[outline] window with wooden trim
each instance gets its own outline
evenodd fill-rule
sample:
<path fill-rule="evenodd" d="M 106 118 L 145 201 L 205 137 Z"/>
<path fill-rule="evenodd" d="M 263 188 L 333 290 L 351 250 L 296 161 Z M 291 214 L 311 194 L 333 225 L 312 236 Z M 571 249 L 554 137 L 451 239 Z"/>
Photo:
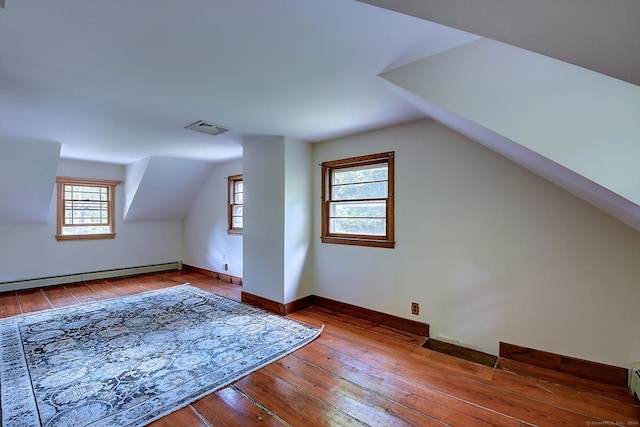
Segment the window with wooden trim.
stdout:
<path fill-rule="evenodd" d="M 382 153 L 330 161 L 322 163 L 322 229 L 321 242 L 332 243 L 390 248 L 394 248 L 394 152 Z"/>
<path fill-rule="evenodd" d="M 228 234 L 242 234 L 243 230 L 243 176 L 241 175 L 228 176 Z"/>
<path fill-rule="evenodd" d="M 115 223 L 114 219 L 115 203 L 115 188 L 121 181 L 63 177 L 57 177 L 57 231 L 56 236 L 57 240 L 104 239 L 111 239 L 115 237 Z"/>

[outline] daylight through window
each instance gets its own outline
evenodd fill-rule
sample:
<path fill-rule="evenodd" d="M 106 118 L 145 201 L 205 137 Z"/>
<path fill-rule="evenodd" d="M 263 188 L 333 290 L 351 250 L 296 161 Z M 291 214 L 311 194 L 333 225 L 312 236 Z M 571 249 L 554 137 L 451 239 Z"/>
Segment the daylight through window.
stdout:
<path fill-rule="evenodd" d="M 323 204 L 322 217 L 322 242 L 333 243 L 394 248 L 393 199 L 393 167 L 394 152 L 376 154 L 332 161 L 322 163 L 323 186 L 322 191 Z"/>
<path fill-rule="evenodd" d="M 242 175 L 236 175 L 228 177 L 228 234 L 242 234 L 243 228 L 243 179 Z"/>
<path fill-rule="evenodd" d="M 85 179 L 79 178 L 57 177 L 57 230 L 56 239 L 61 240 L 92 239 L 115 238 L 114 211 L 115 188 L 121 181 Z"/>

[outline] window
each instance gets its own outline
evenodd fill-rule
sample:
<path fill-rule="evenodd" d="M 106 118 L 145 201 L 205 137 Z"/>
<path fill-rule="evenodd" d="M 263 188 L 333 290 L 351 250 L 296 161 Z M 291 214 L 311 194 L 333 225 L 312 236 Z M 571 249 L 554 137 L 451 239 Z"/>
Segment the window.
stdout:
<path fill-rule="evenodd" d="M 115 237 L 114 211 L 115 199 L 115 188 L 121 181 L 116 181 L 62 177 L 57 177 L 57 232 L 56 236 L 57 240 L 96 239 L 106 239 Z"/>
<path fill-rule="evenodd" d="M 323 202 L 321 242 L 390 248 L 394 248 L 394 215 L 393 211 L 394 193 L 393 184 L 394 152 L 382 153 L 326 162 L 322 163 L 322 198 Z"/>
<path fill-rule="evenodd" d="M 243 179 L 242 175 L 236 175 L 228 177 L 228 234 L 242 234 L 243 230 Z"/>

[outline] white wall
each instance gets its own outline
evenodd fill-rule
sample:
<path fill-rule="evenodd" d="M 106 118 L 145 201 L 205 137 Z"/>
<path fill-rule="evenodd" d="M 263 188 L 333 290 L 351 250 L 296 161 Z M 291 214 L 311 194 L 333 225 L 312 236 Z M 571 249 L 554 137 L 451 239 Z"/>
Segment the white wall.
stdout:
<path fill-rule="evenodd" d="M 314 218 L 314 294 L 429 323 L 432 336 L 453 339 L 465 345 L 497 355 L 499 340 L 590 360 L 626 367 L 640 359 L 640 329 L 636 323 L 640 299 L 640 233 L 525 169 L 433 121 L 422 121 L 414 123 L 313 145 L 313 163 L 390 150 L 395 150 L 395 205 L 396 249 L 389 249 L 323 244 L 316 238 L 320 233 L 319 214 Z M 314 212 L 320 212 L 320 176 L 314 173 Z M 420 303 L 420 316 L 409 315 L 412 300 Z"/>
<path fill-rule="evenodd" d="M 311 238 L 313 213 L 312 208 L 312 186 L 311 147 L 309 143 L 289 138 L 285 138 L 285 199 L 284 203 L 285 227 L 284 258 L 285 271 L 284 292 L 284 304 L 312 294 L 311 257 Z"/>
<path fill-rule="evenodd" d="M 433 337 L 443 336 L 496 355 L 499 340 L 618 366 L 627 366 L 640 359 L 640 330 L 637 326 L 637 313 L 640 300 L 640 233 L 525 169 L 433 121 L 429 120 L 312 145 L 310 162 L 308 145 L 285 137 L 245 146 L 244 160 L 216 165 L 183 222 L 122 223 L 123 185 L 116 188 L 116 238 L 112 240 L 56 242 L 54 208 L 46 224 L 0 225 L 0 282 L 162 263 L 184 259 L 184 263 L 218 271 L 225 253 L 231 274 L 244 277 L 244 291 L 279 302 L 287 302 L 310 293 L 429 323 Z M 370 248 L 320 243 L 320 173 L 315 166 L 322 161 L 392 150 L 396 152 L 396 249 Z M 243 172 L 245 181 L 245 232 L 243 237 L 226 235 L 226 176 Z M 124 179 L 124 166 L 62 159 L 57 174 L 93 178 Z M 304 218 L 312 218 L 313 232 L 309 237 L 311 262 L 301 262 L 305 248 Z M 304 194 L 310 180 L 313 209 L 309 214 Z M 409 315 L 412 300 L 421 303 L 421 316 Z"/>
<path fill-rule="evenodd" d="M 279 303 L 287 303 L 312 294 L 312 285 L 310 248 L 312 212 L 311 148 L 308 143 L 287 137 L 277 137 L 269 141 L 244 144 L 244 187 L 245 191 L 244 266 L 243 287 L 246 292 L 266 298 Z"/>
<path fill-rule="evenodd" d="M 61 148 L 61 144 L 57 142 L 20 138 L 11 138 L 0 134 L 0 201 L 0 225 L 17 224 L 42 224 L 47 222 L 51 206 L 51 192 L 55 185 L 55 176 Z"/>
<path fill-rule="evenodd" d="M 186 215 L 182 225 L 183 235 L 183 249 L 184 263 L 190 265 L 209 270 L 224 273 L 224 263 L 228 264 L 229 270 L 225 273 L 239 277 L 243 277 L 243 235 L 228 235 L 227 230 L 227 176 L 242 174 L 243 168 L 242 159 L 214 165 L 213 169 Z"/>
<path fill-rule="evenodd" d="M 635 203 L 640 204 L 640 105 L 640 86 L 629 83 L 573 65 L 488 39 L 480 39 L 420 60 L 384 74 L 384 78 L 438 105 L 538 153 Z"/>
<path fill-rule="evenodd" d="M 124 217 L 125 222 L 157 222 L 182 221 L 210 173 L 213 166 L 210 162 L 168 157 L 154 156 L 147 159 L 142 160 L 126 167 L 125 172 L 125 180 L 129 183 L 125 188 L 125 199 L 126 205 Z"/>
<path fill-rule="evenodd" d="M 277 137 L 268 141 L 247 143 L 243 147 L 244 214 L 243 247 L 244 266 L 243 275 L 243 291 L 280 303 L 284 302 L 284 281 L 285 193 L 285 137 Z"/>
<path fill-rule="evenodd" d="M 182 237 L 180 221 L 145 223 L 123 223 L 123 184 L 116 187 L 116 235 L 115 239 L 76 241 L 59 241 L 55 240 L 56 228 L 56 198 L 54 185 L 52 204 L 47 224 L 22 225 L 0 225 L 0 282 L 46 277 L 174 262 L 181 260 L 181 243 Z M 61 159 L 58 168 L 58 175 L 78 177 L 123 180 L 125 167 L 117 165 Z"/>
<path fill-rule="evenodd" d="M 125 218 L 139 188 L 141 182 L 144 176 L 144 174 L 152 157 L 148 157 L 129 164 L 124 169 L 124 176 L 125 178 L 123 184 L 124 199 L 123 218 Z"/>

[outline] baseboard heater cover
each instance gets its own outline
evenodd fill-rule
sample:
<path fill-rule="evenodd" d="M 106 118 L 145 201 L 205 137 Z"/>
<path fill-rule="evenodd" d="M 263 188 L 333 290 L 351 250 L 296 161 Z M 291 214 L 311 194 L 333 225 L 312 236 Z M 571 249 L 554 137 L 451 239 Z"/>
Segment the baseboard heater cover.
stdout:
<path fill-rule="evenodd" d="M 629 387 L 633 394 L 640 400 L 640 362 L 635 362 L 632 366 L 629 372 Z"/>
<path fill-rule="evenodd" d="M 430 338 L 421 346 L 427 349 L 452 356 L 465 360 L 487 366 L 494 368 L 496 365 L 498 357 L 494 355 L 448 342 Z"/>
<path fill-rule="evenodd" d="M 182 269 L 182 261 L 178 261 L 168 263 L 140 266 L 98 271 L 48 277 L 5 282 L 0 282 L 0 292 L 13 291 L 25 289 L 37 288 L 65 284 L 127 276 Z"/>

